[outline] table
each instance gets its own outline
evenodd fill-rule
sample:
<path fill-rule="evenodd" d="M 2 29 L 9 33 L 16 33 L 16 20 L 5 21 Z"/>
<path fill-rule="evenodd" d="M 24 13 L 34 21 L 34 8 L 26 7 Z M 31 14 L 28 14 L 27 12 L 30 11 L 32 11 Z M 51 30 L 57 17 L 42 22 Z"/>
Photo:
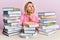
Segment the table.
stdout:
<path fill-rule="evenodd" d="M 18 35 L 13 36 L 9 37 L 2 34 L 2 30 L 0 30 L 0 40 L 60 40 L 60 30 L 57 30 L 56 33 L 53 34 L 49 36 L 44 35 L 40 34 L 35 35 L 37 36 L 32 36 L 32 37 L 28 39 L 22 38 Z"/>

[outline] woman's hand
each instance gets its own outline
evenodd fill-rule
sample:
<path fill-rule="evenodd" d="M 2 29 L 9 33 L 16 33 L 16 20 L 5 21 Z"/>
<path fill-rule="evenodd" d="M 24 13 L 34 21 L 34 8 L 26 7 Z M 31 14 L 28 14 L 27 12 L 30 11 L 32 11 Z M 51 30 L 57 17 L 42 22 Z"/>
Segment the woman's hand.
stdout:
<path fill-rule="evenodd" d="M 33 14 L 31 14 L 30 17 L 31 20 L 33 20 Z"/>

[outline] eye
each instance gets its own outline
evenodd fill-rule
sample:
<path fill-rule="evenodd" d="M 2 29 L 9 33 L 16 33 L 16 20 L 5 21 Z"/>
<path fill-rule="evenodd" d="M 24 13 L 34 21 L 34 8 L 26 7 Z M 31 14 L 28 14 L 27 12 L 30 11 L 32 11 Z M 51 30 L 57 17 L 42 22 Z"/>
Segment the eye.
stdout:
<path fill-rule="evenodd" d="M 29 7 L 31 7 L 30 5 Z"/>
<path fill-rule="evenodd" d="M 33 5 L 32 7 L 34 7 Z"/>

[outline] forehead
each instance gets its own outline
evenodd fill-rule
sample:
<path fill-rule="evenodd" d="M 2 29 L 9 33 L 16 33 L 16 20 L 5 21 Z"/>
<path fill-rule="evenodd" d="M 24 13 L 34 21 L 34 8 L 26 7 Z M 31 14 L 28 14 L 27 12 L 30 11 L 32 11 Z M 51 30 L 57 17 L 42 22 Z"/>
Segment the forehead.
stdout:
<path fill-rule="evenodd" d="M 33 4 L 32 3 L 28 3 L 27 6 L 33 6 Z"/>

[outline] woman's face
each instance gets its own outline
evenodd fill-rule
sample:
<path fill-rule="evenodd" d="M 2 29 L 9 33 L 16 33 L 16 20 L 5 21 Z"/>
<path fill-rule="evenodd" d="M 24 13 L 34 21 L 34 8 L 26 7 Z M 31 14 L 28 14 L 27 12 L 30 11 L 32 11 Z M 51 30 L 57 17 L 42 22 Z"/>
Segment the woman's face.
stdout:
<path fill-rule="evenodd" d="M 33 4 L 29 3 L 27 6 L 27 8 L 26 8 L 28 13 L 34 13 L 34 9 L 35 11 Z"/>

